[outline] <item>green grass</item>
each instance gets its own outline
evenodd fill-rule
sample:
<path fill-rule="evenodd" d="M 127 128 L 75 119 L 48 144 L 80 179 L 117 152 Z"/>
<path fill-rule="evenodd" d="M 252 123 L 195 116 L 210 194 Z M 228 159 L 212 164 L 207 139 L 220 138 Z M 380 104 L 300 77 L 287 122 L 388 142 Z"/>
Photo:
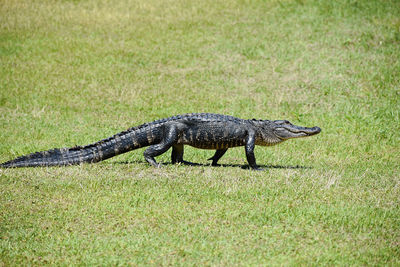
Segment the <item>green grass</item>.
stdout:
<path fill-rule="evenodd" d="M 400 265 L 400 2 L 395 0 L 279 1 L 244 0 L 240 1 L 140 1 L 24 1 L 0 0 L 0 162 L 26 153 L 53 148 L 88 144 L 144 122 L 187 112 L 210 112 L 228 114 L 243 118 L 286 119 L 298 125 L 322 127 L 322 133 L 316 137 L 289 141 L 276 147 L 255 149 L 258 164 L 271 166 L 261 173 L 237 167 L 183 166 L 168 164 L 160 169 L 154 169 L 144 162 L 141 149 L 98 164 L 55 168 L 0 169 L 0 266 L 37 265 L 182 265 L 186 266 L 327 265 Z M 246 164 L 243 147 L 229 150 L 220 162 L 227 165 Z M 184 159 L 203 164 L 214 153 L 187 147 Z M 170 162 L 167 152 L 157 159 L 162 162 Z"/>

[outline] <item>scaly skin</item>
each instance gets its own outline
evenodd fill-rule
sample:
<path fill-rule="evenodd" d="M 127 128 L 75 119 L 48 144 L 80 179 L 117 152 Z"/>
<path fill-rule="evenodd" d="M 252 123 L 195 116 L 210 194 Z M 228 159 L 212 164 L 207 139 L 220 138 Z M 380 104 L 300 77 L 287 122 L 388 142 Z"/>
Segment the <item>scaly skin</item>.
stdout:
<path fill-rule="evenodd" d="M 158 167 L 155 157 L 164 153 L 172 146 L 171 163 L 186 163 L 183 159 L 184 145 L 189 145 L 197 148 L 217 150 L 212 158 L 212 165 L 217 165 L 218 160 L 224 155 L 228 148 L 240 146 L 245 146 L 246 158 L 251 168 L 258 169 L 254 154 L 254 145 L 268 146 L 275 145 L 288 139 L 309 136 L 317 134 L 322 130 L 318 127 L 307 128 L 293 125 L 287 121 L 279 120 L 275 121 L 263 120 L 245 120 L 225 115 L 206 113 L 194 113 L 181 115 L 159 120 L 128 129 L 111 137 L 89 145 L 69 148 L 54 149 L 25 155 L 1 164 L 0 167 L 6 168 L 46 166 L 63 166 L 98 162 L 123 153 L 142 147 L 150 146 L 144 152 L 145 160 L 152 165 Z"/>

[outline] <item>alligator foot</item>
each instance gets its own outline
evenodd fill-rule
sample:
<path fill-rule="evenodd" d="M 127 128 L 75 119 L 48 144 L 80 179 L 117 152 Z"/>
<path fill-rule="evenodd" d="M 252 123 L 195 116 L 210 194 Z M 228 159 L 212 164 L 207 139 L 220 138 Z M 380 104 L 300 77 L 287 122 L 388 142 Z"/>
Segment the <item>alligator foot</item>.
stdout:
<path fill-rule="evenodd" d="M 181 160 L 183 161 L 171 162 L 174 164 L 179 164 L 191 166 L 195 166 L 199 165 L 199 164 L 187 161 Z"/>
<path fill-rule="evenodd" d="M 216 167 L 220 167 L 223 165 L 216 163 L 212 163 L 211 166 Z"/>
<path fill-rule="evenodd" d="M 266 169 L 262 168 L 261 168 L 257 166 L 256 167 L 247 165 L 244 165 L 240 167 L 243 169 L 248 169 L 254 171 L 263 171 Z"/>

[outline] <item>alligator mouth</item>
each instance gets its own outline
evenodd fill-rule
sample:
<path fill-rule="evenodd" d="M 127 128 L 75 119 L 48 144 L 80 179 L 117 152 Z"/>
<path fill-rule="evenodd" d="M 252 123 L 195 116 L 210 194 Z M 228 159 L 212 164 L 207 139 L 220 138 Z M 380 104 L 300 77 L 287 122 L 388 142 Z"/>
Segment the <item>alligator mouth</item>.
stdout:
<path fill-rule="evenodd" d="M 321 132 L 321 129 L 317 126 L 309 128 L 307 127 L 303 127 L 292 125 L 287 125 L 276 128 L 273 133 L 279 138 L 285 140 L 293 138 L 297 138 L 306 137 L 318 134 Z"/>
<path fill-rule="evenodd" d="M 311 128 L 307 128 L 304 130 L 299 131 L 307 135 L 308 136 L 310 136 L 318 134 L 321 132 L 321 128 L 320 128 L 316 126 Z"/>

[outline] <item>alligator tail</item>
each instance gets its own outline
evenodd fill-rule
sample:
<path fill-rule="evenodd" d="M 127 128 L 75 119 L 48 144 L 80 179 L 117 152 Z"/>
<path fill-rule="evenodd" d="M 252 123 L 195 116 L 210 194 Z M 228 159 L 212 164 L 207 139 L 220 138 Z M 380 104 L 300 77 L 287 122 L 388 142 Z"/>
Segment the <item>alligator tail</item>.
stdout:
<path fill-rule="evenodd" d="M 132 128 L 108 138 L 86 146 L 78 146 L 70 148 L 57 148 L 46 151 L 38 152 L 18 157 L 18 158 L 0 164 L 0 168 L 32 167 L 51 166 L 60 166 L 75 165 L 83 163 L 95 163 L 127 152 L 141 147 L 150 145 L 156 141 L 153 134 L 153 129 L 149 128 L 149 125 L 140 125 L 142 126 Z"/>

